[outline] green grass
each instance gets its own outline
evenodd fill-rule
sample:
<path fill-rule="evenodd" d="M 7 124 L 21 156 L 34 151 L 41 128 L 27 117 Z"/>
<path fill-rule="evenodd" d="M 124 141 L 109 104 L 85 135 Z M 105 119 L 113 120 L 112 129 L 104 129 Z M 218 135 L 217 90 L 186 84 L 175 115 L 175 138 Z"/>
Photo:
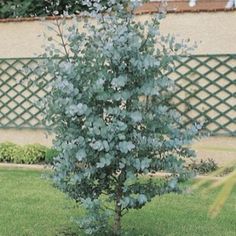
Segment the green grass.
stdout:
<path fill-rule="evenodd" d="M 210 219 L 207 215 L 209 207 L 213 202 L 216 195 L 216 193 L 204 197 L 200 193 L 196 194 L 186 194 L 182 195 L 170 194 L 157 198 L 140 211 L 132 211 L 124 220 L 125 225 L 130 228 L 131 224 L 134 230 L 130 231 L 129 235 L 162 236 L 212 236 L 236 236 L 236 192 L 234 191 L 222 212 L 216 219 Z"/>
<path fill-rule="evenodd" d="M 66 199 L 64 195 L 52 187 L 47 179 L 42 177 L 43 173 L 38 171 L 26 170 L 20 170 L 0 169 L 0 236 L 48 236 L 55 235 L 59 232 L 68 227 L 72 227 L 72 223 L 70 221 L 71 214 L 75 214 L 75 211 L 73 202 Z"/>
<path fill-rule="evenodd" d="M 43 172 L 28 170 L 22 170 L 0 169 L 0 236 L 45 236 L 66 235 L 61 232 L 70 228 L 73 232 L 77 229 L 70 220 L 70 216 L 80 214 L 81 210 L 74 207 L 74 203 L 66 198 L 63 194 L 53 188 L 48 180 L 41 178 Z M 142 209 L 138 211 L 134 210 L 125 216 L 123 220 L 124 227 L 128 232 L 128 236 L 148 235 L 153 236 L 214 236 L 236 236 L 236 193 L 235 189 L 230 198 L 227 202 L 221 214 L 215 219 L 208 219 L 207 214 L 208 209 L 215 197 L 217 193 L 212 193 L 204 197 L 200 193 L 179 195 L 171 194 L 157 198 Z M 80 231 L 77 235 L 83 235 Z"/>

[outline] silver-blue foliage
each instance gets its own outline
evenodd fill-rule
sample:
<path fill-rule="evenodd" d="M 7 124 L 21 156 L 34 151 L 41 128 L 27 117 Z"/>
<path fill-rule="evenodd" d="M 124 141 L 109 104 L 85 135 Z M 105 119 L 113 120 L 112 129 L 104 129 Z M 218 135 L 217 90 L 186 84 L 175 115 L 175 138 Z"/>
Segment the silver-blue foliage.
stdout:
<path fill-rule="evenodd" d="M 142 22 L 135 20 L 131 7 L 127 9 L 118 4 L 119 11 L 112 11 L 104 15 L 99 14 L 100 8 L 99 1 L 95 1 L 97 11 L 92 11 L 92 17 L 96 16 L 96 20 L 78 19 L 84 23 L 83 33 L 79 31 L 76 24 L 68 27 L 64 47 L 66 54 L 60 63 L 54 59 L 49 59 L 46 65 L 48 70 L 54 78 L 50 95 L 46 98 L 44 106 L 46 115 L 45 119 L 53 124 L 53 131 L 55 135 L 55 145 L 60 154 L 55 161 L 54 168 L 54 182 L 58 188 L 77 201 L 82 203 L 90 212 L 81 224 L 89 235 L 98 232 L 105 232 L 106 225 L 105 216 L 110 216 L 106 210 L 102 211 L 102 204 L 111 208 L 114 201 L 114 224 L 113 229 L 114 235 L 120 235 L 120 218 L 129 208 L 139 209 L 154 197 L 165 193 L 178 190 L 178 181 L 186 175 L 184 164 L 186 159 L 195 154 L 187 147 L 198 132 L 198 127 L 183 127 L 180 116 L 168 106 L 168 96 L 174 92 L 174 82 L 166 75 L 169 71 L 174 70 L 174 59 L 179 55 L 187 52 L 189 48 L 186 42 L 179 43 L 170 35 L 164 36 L 160 34 L 160 15 L 153 16 L 150 21 Z M 149 174 L 159 171 L 170 172 L 170 176 L 159 181 L 153 181 Z M 58 57 L 57 51 L 52 50 L 49 54 Z M 103 194 L 109 203 L 100 200 Z M 110 1 L 113 8 L 116 1 Z M 148 177 L 142 181 L 144 175 Z"/>

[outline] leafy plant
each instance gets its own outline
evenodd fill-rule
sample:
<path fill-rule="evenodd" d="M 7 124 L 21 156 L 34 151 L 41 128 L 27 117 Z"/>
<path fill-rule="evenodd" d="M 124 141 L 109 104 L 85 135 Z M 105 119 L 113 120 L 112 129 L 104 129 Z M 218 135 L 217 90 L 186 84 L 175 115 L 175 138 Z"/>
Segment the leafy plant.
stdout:
<path fill-rule="evenodd" d="M 212 159 L 209 158 L 205 160 L 201 159 L 200 162 L 195 160 L 191 162 L 188 166 L 189 169 L 194 171 L 195 172 L 199 174 L 205 174 L 210 173 L 215 171 L 219 168 L 217 163 Z"/>
<path fill-rule="evenodd" d="M 181 117 L 172 109 L 166 105 L 166 98 L 174 92 L 174 84 L 167 74 L 174 69 L 173 61 L 180 54 L 187 53 L 189 48 L 187 42 L 177 43 L 174 37 L 160 35 L 159 25 L 161 16 L 154 16 L 150 22 L 139 22 L 135 20 L 131 5 L 127 8 L 110 0 L 113 12 L 105 15 L 98 14 L 102 6 L 97 2 L 91 5 L 96 9 L 91 16 L 96 16 L 96 23 L 88 22 L 88 18 L 80 19 L 84 24 L 84 32 L 78 32 L 78 22 L 66 29 L 61 27 L 66 25 L 66 21 L 57 22 L 58 31 L 65 55 L 60 62 L 54 59 L 58 56 L 58 46 L 54 44 L 52 38 L 48 38 L 52 47 L 47 47 L 47 54 L 55 57 L 48 59 L 42 67 L 50 73 L 54 79 L 51 85 L 51 92 L 44 100 L 45 122 L 53 124 L 52 129 L 56 136 L 55 141 L 55 148 L 60 152 L 55 161 L 53 178 L 56 186 L 85 207 L 87 214 L 84 219 L 77 220 L 86 233 L 92 235 L 103 232 L 103 236 L 108 231 L 109 215 L 113 215 L 112 235 L 122 235 L 121 218 L 130 209 L 139 209 L 156 196 L 173 191 L 179 191 L 178 181 L 188 176 L 184 163 L 186 158 L 193 156 L 194 152 L 186 147 L 198 132 L 199 126 L 184 128 L 181 122 Z M 172 172 L 171 176 L 157 183 L 148 174 L 158 171 L 165 171 Z M 145 181 L 139 181 L 146 175 Z"/>
<path fill-rule="evenodd" d="M 22 153 L 20 157 L 21 158 L 17 160 L 18 164 L 20 162 L 30 164 L 41 163 L 45 160 L 46 148 L 43 146 L 39 144 L 29 144 L 22 147 Z"/>
<path fill-rule="evenodd" d="M 234 171 L 235 171 L 236 166 L 234 165 L 231 165 L 227 166 L 223 169 L 219 175 L 220 176 L 222 177 L 227 175 L 233 172 Z"/>
<path fill-rule="evenodd" d="M 30 164 L 51 163 L 52 163 L 53 159 L 57 154 L 58 153 L 54 149 L 48 148 L 42 145 L 38 144 L 31 144 L 22 146 L 18 145 L 8 142 L 4 143 L 0 143 L 0 161 L 5 162 L 10 162 L 19 163 Z"/>
<path fill-rule="evenodd" d="M 48 148 L 47 150 L 46 148 L 45 158 L 45 162 L 48 164 L 53 164 L 54 158 L 56 158 L 58 155 L 59 154 L 58 151 L 52 148 Z"/>
<path fill-rule="evenodd" d="M 20 148 L 19 146 L 10 142 L 5 142 L 7 143 L 1 143 L 0 146 L 0 161 L 7 162 L 12 162 L 16 157 L 19 152 Z"/>
<path fill-rule="evenodd" d="M 0 18 L 19 17 L 41 16 L 45 16 L 60 15 L 66 12 L 69 14 L 75 14 L 85 10 L 93 10 L 89 8 L 92 6 L 87 7 L 84 3 L 83 5 L 83 0 L 77 0 L 79 1 L 71 0 L 50 0 L 52 1 L 44 0 L 36 0 L 38 1 L 32 0 L 1 0 L 0 3 Z M 100 2 L 102 6 L 106 8 L 108 4 L 109 1 L 105 0 L 101 0 Z M 118 1 L 116 2 L 125 2 L 122 0 Z M 89 1 L 90 3 L 96 1 Z"/>

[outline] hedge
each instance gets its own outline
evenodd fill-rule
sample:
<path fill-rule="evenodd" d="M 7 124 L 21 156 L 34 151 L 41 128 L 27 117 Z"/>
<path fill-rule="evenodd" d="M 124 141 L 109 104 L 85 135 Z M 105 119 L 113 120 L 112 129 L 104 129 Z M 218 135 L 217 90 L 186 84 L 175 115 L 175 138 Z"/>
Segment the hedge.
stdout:
<path fill-rule="evenodd" d="M 13 143 L 7 142 L 3 143 L 0 143 L 0 162 L 16 163 L 27 164 L 43 164 L 43 163 L 47 164 L 51 164 L 53 162 L 54 156 L 55 158 L 58 154 L 56 150 L 39 144 L 30 144 L 22 146 Z"/>

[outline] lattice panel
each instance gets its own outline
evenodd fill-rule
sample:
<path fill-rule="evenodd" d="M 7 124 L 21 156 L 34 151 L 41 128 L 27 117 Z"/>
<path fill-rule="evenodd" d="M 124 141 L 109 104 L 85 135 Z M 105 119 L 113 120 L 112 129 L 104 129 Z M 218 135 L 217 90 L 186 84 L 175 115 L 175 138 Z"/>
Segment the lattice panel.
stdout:
<path fill-rule="evenodd" d="M 176 109 L 180 112 L 186 124 L 194 123 L 196 121 L 203 121 L 205 129 L 213 134 L 224 134 L 236 136 L 236 55 L 208 55 L 202 56 L 190 56 L 186 58 L 182 58 L 175 62 L 176 68 L 175 72 L 170 72 L 169 77 L 175 80 L 177 88 L 172 100 Z"/>
<path fill-rule="evenodd" d="M 40 76 L 37 75 L 34 70 L 30 71 L 26 70 L 27 67 L 32 69 L 36 68 L 40 59 L 29 58 L 19 59 L 0 59 L 0 128 L 43 128 L 42 121 L 41 112 L 40 108 L 36 105 L 38 101 L 48 93 L 46 86 L 48 82 L 48 76 L 44 75 Z M 37 83 L 39 81 L 43 81 L 47 83 Z"/>
<path fill-rule="evenodd" d="M 204 121 L 204 125 L 205 129 L 215 135 L 219 134 L 223 134 L 236 136 L 236 55 L 196 55 L 194 56 L 184 57 L 175 62 L 176 66 L 175 72 L 170 72 L 169 77 L 176 81 L 176 90 L 172 99 L 172 104 L 181 114 L 185 123 L 190 124 L 196 121 Z M 44 128 L 41 121 L 41 110 L 34 104 L 49 92 L 46 86 L 50 80 L 49 76 L 45 74 L 39 77 L 34 71 L 26 73 L 23 67 L 28 67 L 32 68 L 36 67 L 41 59 L 37 58 L 20 58 L 16 59 L 0 59 L 0 128 Z M 46 83 L 40 84 L 36 83 L 42 79 Z M 30 85 L 29 86 L 29 81 L 37 82 Z"/>

